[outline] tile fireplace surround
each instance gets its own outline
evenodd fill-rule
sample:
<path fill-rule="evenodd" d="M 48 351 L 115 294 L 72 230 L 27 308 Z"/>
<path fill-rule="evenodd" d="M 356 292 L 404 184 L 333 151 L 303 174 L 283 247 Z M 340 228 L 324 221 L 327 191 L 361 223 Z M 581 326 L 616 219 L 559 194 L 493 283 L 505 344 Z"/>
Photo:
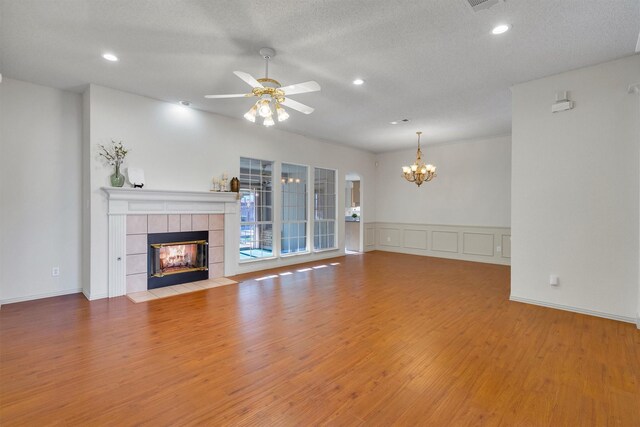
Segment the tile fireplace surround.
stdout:
<path fill-rule="evenodd" d="M 236 193 L 197 192 L 193 191 L 170 191 L 105 187 L 101 189 L 108 195 L 108 211 L 109 219 L 108 236 L 109 244 L 108 275 L 108 296 L 114 297 L 147 289 L 147 234 L 182 231 L 209 231 L 209 278 L 215 278 L 234 274 L 234 262 L 237 262 L 237 252 L 232 249 L 237 247 L 234 231 L 238 222 L 238 202 Z"/>

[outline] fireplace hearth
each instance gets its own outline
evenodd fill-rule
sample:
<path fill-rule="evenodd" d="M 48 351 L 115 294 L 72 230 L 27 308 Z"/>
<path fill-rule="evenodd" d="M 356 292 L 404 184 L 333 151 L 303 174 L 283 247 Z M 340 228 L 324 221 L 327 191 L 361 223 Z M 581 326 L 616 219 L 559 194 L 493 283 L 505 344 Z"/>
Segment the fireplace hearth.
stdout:
<path fill-rule="evenodd" d="M 191 231 L 189 232 L 181 232 L 148 234 L 147 238 L 148 244 L 148 273 L 147 288 L 151 289 L 208 279 L 208 231 Z"/>

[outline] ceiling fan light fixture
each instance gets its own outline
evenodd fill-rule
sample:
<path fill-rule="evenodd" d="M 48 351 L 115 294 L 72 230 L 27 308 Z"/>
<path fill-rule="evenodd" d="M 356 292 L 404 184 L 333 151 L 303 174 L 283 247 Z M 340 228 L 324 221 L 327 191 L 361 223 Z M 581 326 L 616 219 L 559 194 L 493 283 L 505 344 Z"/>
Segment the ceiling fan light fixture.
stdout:
<path fill-rule="evenodd" d="M 265 127 L 269 127 L 275 125 L 275 122 L 272 115 L 268 115 L 270 116 L 265 117 L 263 123 L 263 124 Z"/>
<path fill-rule="evenodd" d="M 254 104 L 249 111 L 248 111 L 244 114 L 244 118 L 253 123 L 255 123 L 256 119 L 257 109 L 257 104 Z"/>
<path fill-rule="evenodd" d="M 248 73 L 240 71 L 233 72 L 236 76 L 252 87 L 251 92 L 219 95 L 205 95 L 205 98 L 214 99 L 255 97 L 257 100 L 252 108 L 243 115 L 249 121 L 255 123 L 257 117 L 262 117 L 264 126 L 272 126 L 276 123 L 274 115 L 277 115 L 277 121 L 281 122 L 289 119 L 289 112 L 279 104 L 284 104 L 289 109 L 295 110 L 304 114 L 311 114 L 314 109 L 289 97 L 294 95 L 321 91 L 320 85 L 314 81 L 308 81 L 282 87 L 278 81 L 269 77 L 269 61 L 276 53 L 272 48 L 261 48 L 260 55 L 265 59 L 265 73 L 263 78 L 256 79 Z"/>
<path fill-rule="evenodd" d="M 265 118 L 270 116 L 273 114 L 272 113 L 269 100 L 263 98 L 260 102 L 259 100 L 260 106 L 258 109 L 258 113 L 261 117 Z"/>
<path fill-rule="evenodd" d="M 287 111 L 278 103 L 276 105 L 276 111 L 279 123 L 280 122 L 287 120 L 289 117 L 289 115 Z"/>

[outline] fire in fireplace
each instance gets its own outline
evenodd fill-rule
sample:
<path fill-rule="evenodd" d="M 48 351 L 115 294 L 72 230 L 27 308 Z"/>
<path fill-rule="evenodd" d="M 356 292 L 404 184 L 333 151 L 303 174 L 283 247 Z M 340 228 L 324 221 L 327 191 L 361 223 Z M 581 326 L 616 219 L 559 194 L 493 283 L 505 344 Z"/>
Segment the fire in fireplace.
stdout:
<path fill-rule="evenodd" d="M 205 240 L 157 244 L 151 244 L 151 247 L 155 250 L 154 263 L 152 270 L 153 275 L 157 277 L 162 277 L 165 275 L 176 274 L 184 272 L 206 270 L 207 266 L 202 264 L 205 258 L 206 244 Z"/>
<path fill-rule="evenodd" d="M 161 233 L 148 235 L 149 250 L 147 287 L 150 289 L 182 283 L 186 283 L 198 280 L 205 280 L 208 276 L 208 232 L 199 232 Z"/>

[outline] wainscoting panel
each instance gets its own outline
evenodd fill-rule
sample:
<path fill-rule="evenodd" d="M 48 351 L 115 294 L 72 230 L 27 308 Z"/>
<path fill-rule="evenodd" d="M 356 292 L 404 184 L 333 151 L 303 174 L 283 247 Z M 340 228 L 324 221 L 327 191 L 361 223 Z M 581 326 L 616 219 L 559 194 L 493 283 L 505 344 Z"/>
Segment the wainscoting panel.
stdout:
<path fill-rule="evenodd" d="M 379 222 L 366 224 L 375 229 L 374 238 L 376 250 L 455 259 L 505 265 L 510 265 L 510 229 L 505 227 L 462 226 L 452 225 L 418 224 L 388 223 Z M 370 237 L 366 239 L 365 247 L 372 241 Z"/>
<path fill-rule="evenodd" d="M 367 251 L 371 250 L 375 250 L 376 242 L 375 235 L 376 237 L 376 232 L 375 223 L 364 223 L 364 246 L 365 246 L 364 250 Z"/>
<path fill-rule="evenodd" d="M 494 235 L 485 233 L 473 233 L 463 232 L 463 253 L 469 255 L 494 256 Z"/>
<path fill-rule="evenodd" d="M 403 235 L 403 246 L 407 248 L 420 249 L 427 250 L 427 231 L 423 230 L 405 229 Z"/>
<path fill-rule="evenodd" d="M 440 231 L 432 231 L 432 251 L 451 252 L 458 253 L 458 232 Z"/>
<path fill-rule="evenodd" d="M 511 256 L 511 236 L 509 235 L 504 234 L 501 236 L 502 248 L 502 254 L 503 258 L 510 258 Z"/>
<path fill-rule="evenodd" d="M 377 241 L 380 246 L 399 247 L 401 246 L 400 241 L 400 229 L 396 228 L 380 228 L 378 234 L 379 238 Z"/>

